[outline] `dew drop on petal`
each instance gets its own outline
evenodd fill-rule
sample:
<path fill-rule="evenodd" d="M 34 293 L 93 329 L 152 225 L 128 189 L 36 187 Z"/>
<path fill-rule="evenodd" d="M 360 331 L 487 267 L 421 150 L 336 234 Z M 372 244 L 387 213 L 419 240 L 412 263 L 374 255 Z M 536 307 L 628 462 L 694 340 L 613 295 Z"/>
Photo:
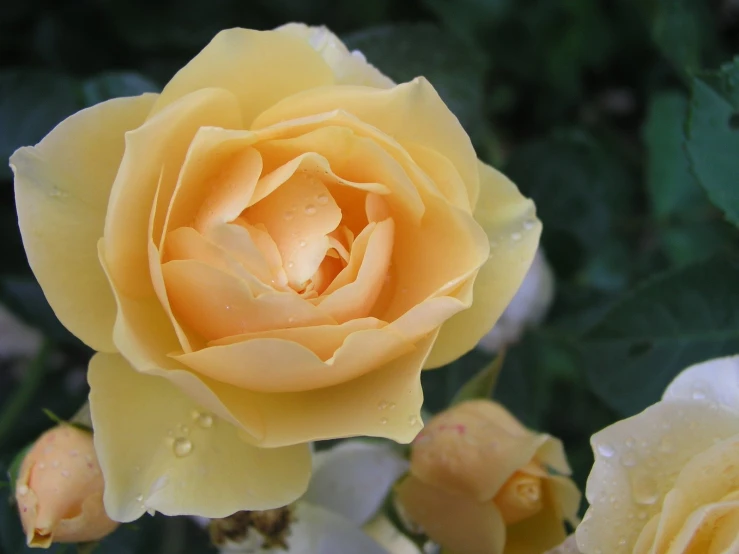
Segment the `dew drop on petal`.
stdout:
<path fill-rule="evenodd" d="M 142 496 L 144 495 L 138 494 L 140 495 L 136 496 L 135 500 L 140 503 L 143 502 L 144 497 Z"/>
<path fill-rule="evenodd" d="M 214 422 L 213 415 L 206 413 L 204 413 L 199 416 L 198 421 L 198 425 L 202 428 L 207 429 L 212 427 Z"/>
<path fill-rule="evenodd" d="M 304 210 L 307 216 L 308 215 L 312 215 L 316 214 L 317 210 L 316 207 L 310 204 L 306 206 Z"/>
<path fill-rule="evenodd" d="M 177 457 L 184 457 L 190 454 L 193 448 L 192 442 L 185 438 L 179 438 L 174 441 L 173 446 L 173 451 Z"/>
<path fill-rule="evenodd" d="M 300 247 L 305 247 L 307 246 L 307 242 L 305 240 L 302 240 L 298 242 Z"/>
<path fill-rule="evenodd" d="M 600 455 L 606 458 L 611 458 L 615 453 L 615 449 L 611 445 L 606 443 L 601 444 L 597 445 L 597 450 Z"/>
<path fill-rule="evenodd" d="M 23 496 L 27 494 L 29 490 L 28 486 L 24 484 L 21 484 L 23 485 L 18 486 L 16 490 L 18 495 Z"/>
<path fill-rule="evenodd" d="M 522 239 L 522 234 L 519 232 L 515 232 L 511 234 L 511 240 L 516 241 L 518 241 Z"/>
<path fill-rule="evenodd" d="M 388 422 L 388 418 L 384 417 L 380 419 L 380 424 L 382 425 L 386 425 Z"/>
<path fill-rule="evenodd" d="M 529 219 L 525 221 L 523 225 L 524 229 L 529 230 L 533 228 L 535 224 L 535 220 Z"/>
<path fill-rule="evenodd" d="M 327 195 L 325 194 L 319 194 L 316 198 L 316 202 L 320 205 L 325 205 L 327 204 L 329 200 Z"/>
<path fill-rule="evenodd" d="M 291 210 L 289 210 L 284 213 L 284 219 L 288 221 L 293 219 L 294 217 L 294 212 Z"/>

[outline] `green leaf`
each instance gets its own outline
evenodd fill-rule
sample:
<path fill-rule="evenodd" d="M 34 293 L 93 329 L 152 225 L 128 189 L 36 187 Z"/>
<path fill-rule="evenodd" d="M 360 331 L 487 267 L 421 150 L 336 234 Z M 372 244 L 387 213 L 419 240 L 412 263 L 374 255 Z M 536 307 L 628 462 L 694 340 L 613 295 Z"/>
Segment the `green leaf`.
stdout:
<path fill-rule="evenodd" d="M 585 335 L 581 344 L 583 360 L 593 389 L 606 403 L 624 415 L 633 415 L 659 400 L 666 386 L 682 370 L 692 364 L 709 359 L 739 352 L 739 262 L 722 258 L 712 259 L 665 274 L 641 286 L 608 312 L 602 321 Z"/>
<path fill-rule="evenodd" d="M 157 92 L 161 89 L 156 84 L 139 73 L 131 72 L 106 72 L 95 76 L 86 80 L 82 83 L 82 90 L 86 106 L 90 106 L 113 98 L 131 96 L 137 96 L 149 92 Z"/>
<path fill-rule="evenodd" d="M 450 405 L 454 405 L 469 400 L 491 398 L 499 375 L 502 368 L 505 355 L 505 351 L 498 354 L 494 360 L 489 363 L 463 385 L 457 392 L 451 401 Z"/>
<path fill-rule="evenodd" d="M 601 288 L 611 289 L 622 285 L 629 270 L 629 257 L 620 244 L 622 234 L 617 233 L 618 228 L 632 213 L 631 207 L 634 195 L 634 183 L 620 161 L 604 148 L 595 138 L 584 132 L 575 130 L 557 133 L 548 138 L 531 142 L 519 148 L 510 159 L 505 172 L 517 184 L 524 194 L 532 198 L 537 206 L 537 213 L 544 225 L 542 244 L 559 277 L 566 278 L 579 273 L 585 281 Z"/>
<path fill-rule="evenodd" d="M 690 164 L 685 148 L 685 137 L 684 128 L 688 110 L 688 100 L 686 95 L 677 91 L 668 91 L 655 94 L 649 104 L 643 135 L 647 150 L 647 189 L 655 216 L 660 220 L 690 208 L 697 201 L 702 200 L 704 196 L 696 180 L 690 171 Z"/>
<path fill-rule="evenodd" d="M 81 107 L 81 100 L 75 80 L 66 75 L 36 70 L 19 70 L 0 70 L 0 161 L 0 178 L 9 178 L 11 174 L 7 161 L 13 151 L 22 146 L 36 144 L 58 123 Z"/>
<path fill-rule="evenodd" d="M 657 0 L 652 29 L 652 36 L 657 45 L 679 72 L 693 72 L 700 68 L 702 53 L 711 37 L 710 33 L 714 32 L 712 23 L 704 0 Z"/>
<path fill-rule="evenodd" d="M 732 223 L 739 226 L 739 188 L 736 183 L 739 172 L 739 136 L 736 113 L 739 108 L 739 58 L 732 63 L 725 66 L 715 75 L 693 80 L 692 94 L 688 130 L 688 150 L 694 173 L 714 204 L 723 211 L 727 219 Z M 716 88 L 710 85 L 708 81 L 718 84 Z"/>
<path fill-rule="evenodd" d="M 483 91 L 485 70 L 484 60 L 462 40 L 429 23 L 385 25 L 364 30 L 343 37 L 349 49 L 359 49 L 371 63 L 396 82 L 406 82 L 418 76 L 426 77 L 472 137 L 476 140 L 482 132 Z"/>

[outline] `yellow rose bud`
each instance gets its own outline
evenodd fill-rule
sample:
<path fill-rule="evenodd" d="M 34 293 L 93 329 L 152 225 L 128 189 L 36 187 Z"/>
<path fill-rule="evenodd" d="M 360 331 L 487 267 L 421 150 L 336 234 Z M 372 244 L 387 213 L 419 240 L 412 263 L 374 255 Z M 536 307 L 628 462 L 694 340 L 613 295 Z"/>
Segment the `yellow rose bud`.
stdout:
<path fill-rule="evenodd" d="M 100 539 L 113 531 L 119 525 L 107 516 L 103 504 L 103 478 L 96 457 L 91 434 L 70 425 L 63 424 L 48 431 L 39 438 L 24 457 L 16 483 L 16 499 L 28 546 L 48 548 L 52 542 L 86 542 Z"/>
<path fill-rule="evenodd" d="M 591 441 L 596 461 L 587 482 L 586 494 L 590 507 L 576 533 L 578 548 L 584 554 L 630 554 L 667 553 L 672 554 L 727 553 L 739 551 L 739 356 L 711 360 L 685 369 L 667 388 L 661 400 L 635 416 L 615 423 L 594 435 Z"/>
<path fill-rule="evenodd" d="M 291 503 L 305 491 L 311 474 L 310 441 L 368 435 L 409 443 L 421 428 L 421 369 L 446 364 L 473 348 L 511 301 L 535 255 L 541 229 L 533 204 L 501 173 L 478 160 L 468 134 L 425 77 L 396 85 L 326 29 L 293 24 L 271 31 L 223 30 L 158 93 L 107 101 L 69 117 L 36 146 L 20 148 L 12 157 L 19 224 L 29 263 L 58 318 L 97 353 L 89 364 L 90 402 L 97 451 L 106 482 L 105 505 L 113 520 L 132 521 L 148 511 L 222 518 L 240 510 L 262 511 Z"/>
<path fill-rule="evenodd" d="M 575 524 L 581 495 L 568 476 L 570 472 L 560 441 L 544 434 L 535 434 L 527 429 L 499 404 L 485 400 L 463 402 L 434 417 L 413 443 L 410 474 L 397 487 L 397 498 L 405 515 L 422 528 L 431 539 L 457 554 L 502 554 L 512 552 L 541 552 L 562 542 L 566 535 L 564 521 Z"/>

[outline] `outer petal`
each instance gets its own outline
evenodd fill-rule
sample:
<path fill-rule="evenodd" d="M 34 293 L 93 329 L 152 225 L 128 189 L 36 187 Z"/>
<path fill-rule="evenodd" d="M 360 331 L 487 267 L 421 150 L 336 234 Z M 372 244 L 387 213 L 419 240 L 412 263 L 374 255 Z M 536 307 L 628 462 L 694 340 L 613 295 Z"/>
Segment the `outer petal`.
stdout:
<path fill-rule="evenodd" d="M 120 355 L 97 354 L 90 363 L 89 374 L 91 388 L 90 401 L 96 450 L 106 482 L 104 500 L 107 512 L 115 521 L 132 521 L 148 510 L 156 510 L 168 515 L 188 514 L 209 517 L 224 517 L 240 510 L 259 510 L 275 508 L 292 502 L 304 492 L 310 477 L 311 465 L 309 448 L 306 444 L 277 449 L 264 449 L 252 446 L 240 440 L 237 429 L 226 422 L 197 411 L 199 407 L 165 379 L 138 374 Z"/>
<path fill-rule="evenodd" d="M 506 540 L 506 528 L 501 515 L 496 506 L 491 502 L 479 503 L 473 498 L 460 495 L 454 495 L 425 484 L 413 476 L 409 476 L 396 487 L 397 499 L 412 520 L 423 528 L 430 538 L 456 554 L 503 554 Z"/>
<path fill-rule="evenodd" d="M 476 156 L 469 138 L 457 119 L 443 102 L 429 82 L 422 77 L 386 90 L 357 86 L 346 86 L 324 87 L 305 91 L 282 101 L 260 115 L 254 123 L 254 129 L 260 129 L 287 120 L 338 110 L 344 110 L 356 116 L 362 121 L 375 127 L 396 140 L 401 144 L 419 144 L 442 153 L 455 166 L 467 188 L 471 205 L 475 205 L 479 186 L 479 175 Z"/>
<path fill-rule="evenodd" d="M 304 90 L 334 83 L 334 75 L 330 68 L 316 51 L 302 39 L 287 33 L 241 29 L 229 29 L 221 32 L 167 84 L 154 108 L 155 114 L 177 99 L 196 90 L 211 87 L 227 89 L 238 97 L 242 112 L 244 128 L 249 128 L 253 120 L 263 111 L 283 98 Z"/>
<path fill-rule="evenodd" d="M 124 152 L 124 133 L 142 124 L 156 100 L 156 95 L 147 94 L 139 97 L 114 99 L 79 112 L 61 123 L 35 147 L 24 147 L 15 152 L 10 161 L 15 174 L 16 203 L 20 228 L 29 262 L 50 304 L 61 321 L 70 331 L 95 350 L 113 352 L 112 329 L 115 316 L 115 302 L 107 280 L 98 261 L 96 242 L 102 236 L 109 195 Z"/>
<path fill-rule="evenodd" d="M 350 52 L 338 37 L 325 27 L 311 27 L 297 23 L 290 23 L 277 28 L 276 31 L 289 34 L 300 38 L 306 41 L 318 52 L 333 71 L 336 79 L 336 84 L 346 84 L 372 86 L 378 88 L 391 88 L 395 83 L 366 61 L 363 54 L 357 50 Z"/>
<path fill-rule="evenodd" d="M 718 358 L 691 366 L 681 372 L 667 388 L 663 396 L 663 401 L 669 401 L 680 399 L 699 401 L 704 401 L 709 404 L 717 403 L 739 412 L 739 356 Z"/>
<path fill-rule="evenodd" d="M 490 243 L 490 257 L 477 274 L 474 285 L 472 306 L 453 317 L 443 325 L 436 344 L 427 362 L 429 368 L 445 365 L 473 348 L 477 343 L 492 327 L 503 312 L 521 284 L 535 255 L 541 232 L 541 225 L 535 216 L 535 208 L 532 201 L 522 196 L 514 184 L 490 166 L 480 163 L 480 196 L 474 212 L 474 217 L 487 233 Z"/>
<path fill-rule="evenodd" d="M 313 476 L 307 492 L 303 500 L 323 507 L 335 513 L 341 514 L 357 526 L 364 525 L 377 512 L 394 482 L 407 470 L 408 463 L 390 444 L 357 440 L 344 442 L 328 451 L 319 452 L 316 456 Z"/>
<path fill-rule="evenodd" d="M 659 403 L 637 415 L 616 423 L 594 435 L 591 441 L 596 460 L 587 482 L 586 496 L 591 505 L 577 532 L 578 545 L 583 552 L 590 553 L 599 549 L 610 554 L 623 554 L 631 552 L 646 522 L 660 511 L 666 494 L 674 487 L 678 474 L 693 457 L 709 448 L 715 440 L 739 435 L 739 419 L 736 412 L 717 406 L 711 410 L 704 401 L 684 400 L 673 400 Z"/>

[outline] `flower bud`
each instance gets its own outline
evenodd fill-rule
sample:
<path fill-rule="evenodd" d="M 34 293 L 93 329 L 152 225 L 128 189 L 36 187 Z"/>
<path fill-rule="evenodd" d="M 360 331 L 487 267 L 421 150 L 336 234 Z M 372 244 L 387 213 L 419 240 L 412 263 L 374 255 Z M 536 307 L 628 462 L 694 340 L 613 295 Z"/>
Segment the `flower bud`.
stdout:
<path fill-rule="evenodd" d="M 48 431 L 40 437 L 27 453 L 21 465 L 16 484 L 16 499 L 28 546 L 48 548 L 52 542 L 86 542 L 100 539 L 113 531 L 119 525 L 107 516 L 103 504 L 104 481 L 96 457 L 91 433 L 67 424 L 62 424 Z"/>
<path fill-rule="evenodd" d="M 575 524 L 580 495 L 572 481 L 565 476 L 570 473 L 561 443 L 548 435 L 534 433 L 526 428 L 499 404 L 486 400 L 476 400 L 461 403 L 432 418 L 412 445 L 410 473 L 396 488 L 397 501 L 408 518 L 422 529 L 433 541 L 458 554 L 504 554 L 510 552 L 542 552 L 562 542 L 565 537 L 564 518 Z"/>

